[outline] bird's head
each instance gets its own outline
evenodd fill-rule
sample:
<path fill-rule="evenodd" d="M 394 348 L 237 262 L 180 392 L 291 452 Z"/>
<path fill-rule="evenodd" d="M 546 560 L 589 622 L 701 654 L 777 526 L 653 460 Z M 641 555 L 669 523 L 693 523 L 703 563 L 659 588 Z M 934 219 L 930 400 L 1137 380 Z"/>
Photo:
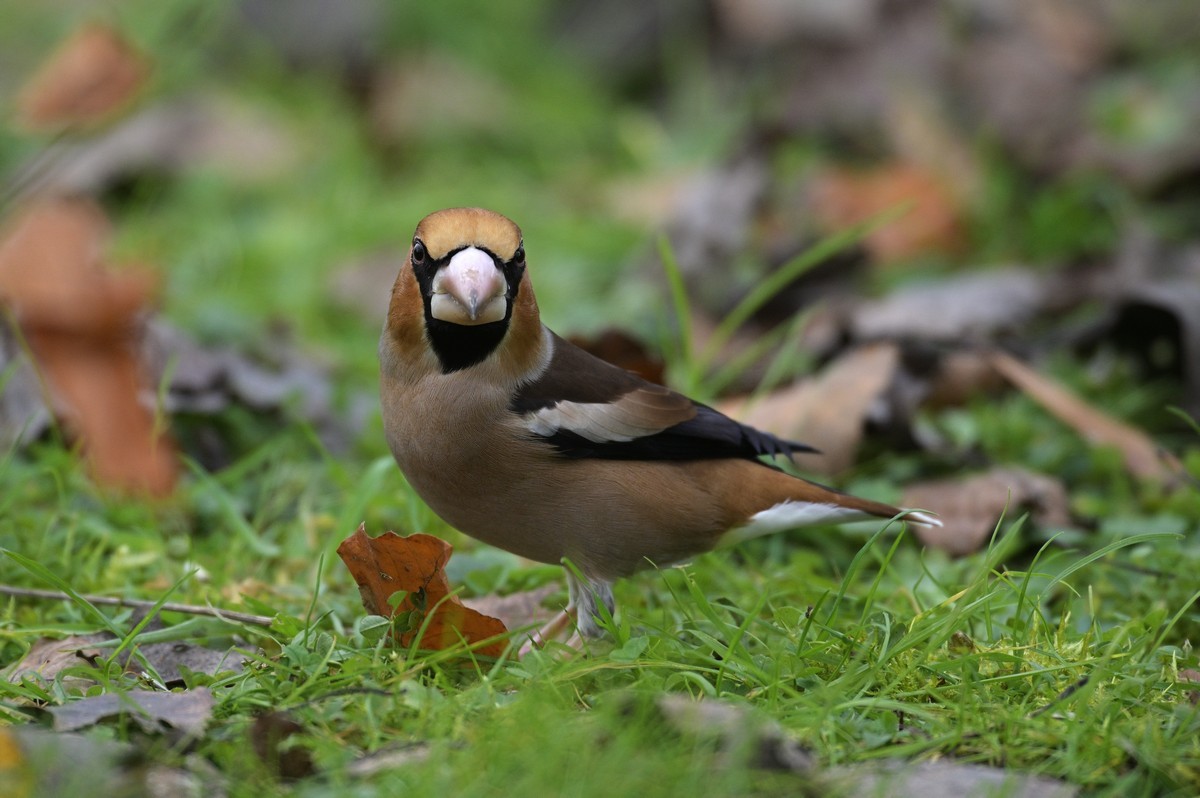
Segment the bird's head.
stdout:
<path fill-rule="evenodd" d="M 407 261 L 401 268 L 392 293 L 387 332 L 400 344 L 415 347 L 423 344 L 433 351 L 444 374 L 479 364 L 493 354 L 526 341 L 536 347 L 541 335 L 536 301 L 526 271 L 525 254 L 520 227 L 501 214 L 478 208 L 452 208 L 430 214 L 417 225 Z"/>

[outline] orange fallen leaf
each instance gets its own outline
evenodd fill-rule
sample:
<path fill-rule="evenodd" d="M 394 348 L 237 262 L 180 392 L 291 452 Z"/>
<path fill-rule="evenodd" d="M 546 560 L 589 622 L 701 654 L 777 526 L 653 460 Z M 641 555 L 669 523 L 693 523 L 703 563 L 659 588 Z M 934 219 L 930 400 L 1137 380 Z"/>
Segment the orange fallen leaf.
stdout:
<path fill-rule="evenodd" d="M 93 124 L 113 115 L 127 105 L 144 85 L 150 71 L 149 64 L 119 33 L 104 25 L 94 23 L 84 26 L 63 42 L 23 88 L 18 99 L 18 120 L 24 127 L 34 130 L 56 130 L 68 127 Z"/>
<path fill-rule="evenodd" d="M 136 357 L 136 318 L 153 293 L 155 281 L 149 272 L 127 269 L 116 273 L 105 268 L 102 258 L 110 227 L 98 205 L 85 200 L 51 199 L 32 205 L 17 216 L 0 239 L 0 301 L 12 308 L 51 395 L 51 404 L 80 440 L 96 481 L 121 491 L 162 497 L 173 490 L 178 469 L 171 440 L 156 424 L 152 410 L 142 404 L 141 395 L 152 392 Z"/>
<path fill-rule="evenodd" d="M 953 189 L 931 172 L 914 165 L 901 162 L 885 166 L 869 172 L 857 173 L 846 170 L 831 170 L 814 181 L 812 197 L 815 215 L 824 228 L 831 231 L 841 230 L 897 207 L 908 206 L 908 212 L 869 232 L 864 245 L 877 261 L 886 263 L 903 260 L 931 252 L 955 252 L 963 245 L 964 233 L 961 207 Z"/>
<path fill-rule="evenodd" d="M 1184 467 L 1173 455 L 1160 448 L 1146 433 L 1113 417 L 1089 404 L 1060 384 L 1004 352 L 996 351 L 988 355 L 993 368 L 1012 384 L 1053 415 L 1074 429 L 1092 445 L 1112 446 L 1121 452 L 1127 470 L 1136 477 L 1170 485 L 1179 481 Z"/>
<path fill-rule="evenodd" d="M 366 534 L 364 524 L 357 531 L 339 545 L 337 552 L 358 584 L 364 607 L 370 614 L 388 617 L 412 611 L 423 617 L 431 613 L 420 641 L 420 647 L 430 650 L 441 650 L 458 646 L 464 641 L 476 651 L 487 656 L 500 657 L 506 646 L 506 641 L 499 638 L 508 632 L 503 622 L 466 607 L 450 590 L 444 568 L 452 553 L 451 545 L 435 536 L 419 533 L 403 537 L 390 530 L 373 539 Z M 399 644 L 409 646 L 424 622 L 419 620 L 399 634 Z M 408 593 L 394 608 L 388 602 L 396 592 Z"/>

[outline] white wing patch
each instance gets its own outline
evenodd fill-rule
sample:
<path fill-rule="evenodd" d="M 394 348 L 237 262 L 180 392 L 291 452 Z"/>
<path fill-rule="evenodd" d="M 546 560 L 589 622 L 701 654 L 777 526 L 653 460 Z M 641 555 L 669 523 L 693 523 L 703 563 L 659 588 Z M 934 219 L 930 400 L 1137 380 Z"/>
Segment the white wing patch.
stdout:
<path fill-rule="evenodd" d="M 547 438 L 561 431 L 573 432 L 594 443 L 615 442 L 627 442 L 660 432 L 666 427 L 660 421 L 647 419 L 639 406 L 625 403 L 624 398 L 613 403 L 588 403 L 560 402 L 551 407 L 540 409 L 524 416 L 525 423 L 530 432 Z"/>

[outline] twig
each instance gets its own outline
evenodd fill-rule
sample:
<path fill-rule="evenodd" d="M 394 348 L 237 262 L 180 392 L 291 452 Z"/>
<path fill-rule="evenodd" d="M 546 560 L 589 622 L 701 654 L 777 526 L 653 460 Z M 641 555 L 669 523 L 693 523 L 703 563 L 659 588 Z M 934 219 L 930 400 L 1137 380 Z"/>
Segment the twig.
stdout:
<path fill-rule="evenodd" d="M 159 605 L 156 601 L 93 595 L 80 595 L 83 599 L 93 604 L 126 607 L 149 610 L 156 608 L 165 611 L 213 617 L 223 620 L 244 623 L 258 626 L 269 627 L 273 621 L 271 617 L 233 611 L 228 611 L 212 607 L 169 602 Z M 18 587 L 0 584 L 0 594 L 21 598 L 28 598 L 67 601 L 74 600 L 71 595 L 59 591 Z"/>

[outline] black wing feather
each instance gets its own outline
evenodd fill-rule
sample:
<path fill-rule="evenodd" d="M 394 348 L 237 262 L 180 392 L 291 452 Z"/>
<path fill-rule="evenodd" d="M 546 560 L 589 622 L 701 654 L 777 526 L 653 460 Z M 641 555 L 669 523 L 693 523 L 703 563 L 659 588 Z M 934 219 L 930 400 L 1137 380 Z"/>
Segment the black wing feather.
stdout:
<path fill-rule="evenodd" d="M 629 460 L 686 460 L 736 458 L 756 460 L 763 456 L 792 456 L 797 453 L 817 451 L 806 444 L 787 440 L 741 423 L 708 406 L 671 392 L 671 396 L 695 411 L 693 417 L 658 432 L 629 441 L 595 442 L 569 430 L 560 430 L 549 436 L 538 436 L 565 457 Z M 665 390 L 625 370 L 603 361 L 555 335 L 555 350 L 551 363 L 542 377 L 522 387 L 509 405 L 512 411 L 522 415 L 554 406 L 560 402 L 609 403 L 637 389 Z"/>

